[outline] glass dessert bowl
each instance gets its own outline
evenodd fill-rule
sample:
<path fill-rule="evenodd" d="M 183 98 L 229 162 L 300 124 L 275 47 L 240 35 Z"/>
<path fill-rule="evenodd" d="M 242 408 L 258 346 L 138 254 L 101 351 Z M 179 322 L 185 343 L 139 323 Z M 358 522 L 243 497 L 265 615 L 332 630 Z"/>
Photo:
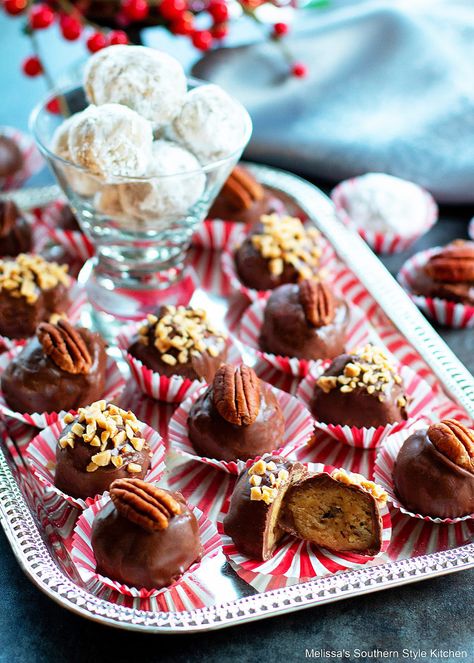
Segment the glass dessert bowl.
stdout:
<path fill-rule="evenodd" d="M 71 121 L 48 110 L 48 103 L 59 94 L 55 92 L 33 110 L 30 123 L 34 137 L 76 215 L 82 230 L 95 246 L 96 256 L 85 263 L 79 279 L 85 285 L 89 299 L 96 313 L 105 315 L 108 321 L 141 319 L 148 313 L 154 312 L 161 303 L 172 303 L 165 292 L 183 277 L 186 253 L 194 231 L 205 218 L 214 200 L 249 140 L 252 129 L 250 118 L 244 107 L 234 101 L 240 112 L 242 132 L 238 147 L 222 157 L 201 159 L 178 143 L 172 130 L 155 128 L 152 146 L 152 158 L 163 167 L 155 169 L 159 174 L 136 177 L 111 172 L 97 174 L 68 158 L 67 139 L 61 135 L 62 128 Z M 71 115 L 82 111 L 89 105 L 83 87 L 71 87 L 59 91 Z M 103 140 L 117 145 L 117 162 L 128 158 L 127 146 L 136 139 L 118 123 L 115 136 L 106 131 Z M 188 79 L 188 91 L 204 87 L 205 83 Z M 226 131 L 225 127 L 216 126 L 215 131 Z M 91 106 L 92 112 L 105 106 Z M 78 146 L 82 148 L 79 133 Z"/>

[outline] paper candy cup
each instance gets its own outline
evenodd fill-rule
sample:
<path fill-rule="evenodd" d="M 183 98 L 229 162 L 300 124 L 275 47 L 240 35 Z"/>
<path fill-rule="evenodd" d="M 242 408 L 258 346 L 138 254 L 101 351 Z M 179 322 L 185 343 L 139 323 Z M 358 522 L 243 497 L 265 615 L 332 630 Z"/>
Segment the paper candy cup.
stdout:
<path fill-rule="evenodd" d="M 340 442 L 352 446 L 367 449 L 372 449 L 382 445 L 388 436 L 408 426 L 423 415 L 423 413 L 438 404 L 438 393 L 434 391 L 432 387 L 407 366 L 401 366 L 399 371 L 404 385 L 405 392 L 411 399 L 408 406 L 409 420 L 389 424 L 375 428 L 361 428 L 323 423 L 315 420 L 315 426 L 324 431 Z M 330 363 L 326 361 L 319 364 L 301 383 L 296 394 L 309 410 L 310 403 L 318 377 L 322 374 Z"/>
<path fill-rule="evenodd" d="M 260 333 L 262 328 L 267 300 L 259 299 L 247 308 L 241 320 L 239 331 L 239 337 L 243 344 L 259 357 L 262 361 L 279 370 L 300 378 L 305 377 L 313 366 L 317 363 L 316 360 L 310 360 L 272 354 L 261 350 L 259 342 Z M 349 311 L 350 316 L 345 346 L 349 348 L 362 346 L 371 341 L 375 342 L 376 336 L 367 322 L 365 314 L 355 305 L 351 305 Z"/>
<path fill-rule="evenodd" d="M 398 274 L 397 278 L 402 287 L 406 290 L 412 300 L 425 315 L 438 323 L 447 327 L 460 329 L 474 327 L 474 306 L 455 302 L 444 299 L 428 297 L 414 294 L 412 289 L 416 276 L 426 263 L 430 256 L 439 251 L 441 247 L 435 247 L 424 251 L 418 252 L 405 262 Z"/>
<path fill-rule="evenodd" d="M 55 242 L 62 246 L 73 256 L 84 262 L 90 258 L 95 254 L 94 246 L 84 233 L 78 230 L 64 230 L 57 226 L 59 216 L 62 209 L 66 204 L 62 201 L 56 201 L 45 208 L 42 213 L 41 220 L 47 230 L 49 237 Z"/>
<path fill-rule="evenodd" d="M 193 380 L 177 375 L 169 377 L 155 372 L 130 354 L 128 350 L 140 324 L 133 323 L 123 328 L 117 337 L 117 343 L 130 368 L 132 377 L 142 392 L 155 400 L 168 403 L 180 403 L 193 394 L 203 386 L 203 380 Z M 240 354 L 232 339 L 231 335 L 228 335 L 228 361 L 233 362 L 240 361 Z"/>
<path fill-rule="evenodd" d="M 0 191 L 7 191 L 21 187 L 24 182 L 37 172 L 42 169 L 45 164 L 31 136 L 27 135 L 12 127 L 2 126 L 0 129 L 0 135 L 6 136 L 14 141 L 20 149 L 23 157 L 23 164 L 20 170 L 6 177 L 0 177 Z"/>
<path fill-rule="evenodd" d="M 246 237 L 246 232 L 242 232 L 231 240 L 233 241 L 222 251 L 221 263 L 221 267 L 230 284 L 231 293 L 239 292 L 246 297 L 252 302 L 266 298 L 271 294 L 272 290 L 257 290 L 249 288 L 242 283 L 238 275 L 236 268 L 234 255 L 237 248 Z M 335 259 L 335 254 L 333 249 L 329 243 L 321 236 L 319 241 L 322 249 L 322 253 L 319 266 L 319 269 L 330 269 L 331 265 Z"/>
<path fill-rule="evenodd" d="M 207 389 L 207 384 L 182 403 L 177 409 L 171 418 L 168 431 L 168 440 L 169 448 L 187 458 L 196 460 L 235 475 L 239 474 L 249 461 L 238 460 L 234 461 L 226 461 L 198 456 L 193 447 L 189 438 L 187 421 L 189 413 L 193 404 L 202 393 Z M 295 397 L 274 387 L 270 387 L 276 397 L 282 410 L 285 421 L 285 433 L 282 447 L 271 453 L 284 457 L 288 457 L 299 447 L 306 444 L 313 431 L 313 422 L 309 413 Z M 262 456 L 258 456 L 249 462 L 253 463 Z"/>
<path fill-rule="evenodd" d="M 65 415 L 65 411 L 54 412 L 32 413 L 22 413 L 12 410 L 7 404 L 2 392 L 0 390 L 0 413 L 29 425 L 39 428 L 45 428 L 56 422 Z M 113 401 L 120 393 L 125 385 L 125 381 L 116 362 L 109 356 L 107 356 L 105 389 L 102 398 L 108 401 Z M 22 347 L 15 347 L 0 355 L 0 378 L 3 373 L 13 358 L 21 351 Z"/>
<path fill-rule="evenodd" d="M 65 425 L 62 418 L 47 428 L 43 429 L 29 444 L 26 451 L 27 460 L 35 477 L 47 492 L 52 491 L 73 506 L 81 510 L 93 502 L 96 496 L 92 496 L 84 500 L 80 498 L 75 498 L 58 489 L 54 484 L 54 476 L 56 461 L 56 451 L 58 439 Z M 144 480 L 150 482 L 159 481 L 165 470 L 165 458 L 166 450 L 162 439 L 158 433 L 144 423 L 142 429 L 143 436 L 148 443 L 153 454 L 149 470 Z"/>
<path fill-rule="evenodd" d="M 197 229 L 194 233 L 192 239 L 192 245 L 198 248 L 213 250 L 222 250 L 231 243 L 241 234 L 242 230 L 243 224 L 238 222 L 218 219 L 206 219 Z"/>
<path fill-rule="evenodd" d="M 240 553 L 235 546 L 231 538 L 224 533 L 223 526 L 223 521 L 229 506 L 228 500 L 218 518 L 217 526 L 222 539 L 223 551 L 231 565 L 238 575 L 260 591 L 288 586 L 333 573 L 359 568 L 374 559 L 374 556 L 365 556 L 353 553 L 332 552 L 326 549 L 317 547 L 308 542 L 293 538 L 285 537 L 270 560 L 266 561 L 254 560 Z M 388 508 L 386 504 L 380 507 L 383 528 L 382 533 L 382 547 L 377 556 L 381 555 L 387 551 L 391 538 L 391 522 Z M 320 464 L 308 464 L 308 469 L 315 473 L 328 471 L 328 467 Z"/>
<path fill-rule="evenodd" d="M 193 563 L 176 582 L 169 587 L 158 589 L 148 589 L 131 587 L 101 575 L 96 570 L 96 562 L 91 542 L 91 537 L 93 522 L 96 515 L 110 500 L 110 495 L 106 494 L 96 500 L 80 515 L 74 531 L 71 556 L 81 578 L 89 591 L 96 593 L 99 586 L 104 585 L 124 595 L 139 598 L 148 598 L 171 592 L 177 586 L 183 587 L 190 597 L 194 596 L 196 582 L 193 575 L 205 561 L 216 555 L 221 548 L 221 539 L 216 528 L 197 507 L 190 507 L 198 522 L 200 538 L 203 548 L 201 560 Z M 201 607 L 200 601 L 196 601 L 195 608 Z"/>
<path fill-rule="evenodd" d="M 87 302 L 87 295 L 85 291 L 74 278 L 71 277 L 71 286 L 68 292 L 70 304 L 68 309 L 66 312 L 68 319 L 73 325 L 79 323 L 83 307 Z M 0 334 L 0 348 L 12 349 L 12 348 L 25 345 L 28 339 L 11 339 Z"/>
<path fill-rule="evenodd" d="M 336 209 L 338 218 L 347 226 L 356 230 L 359 234 L 376 253 L 383 254 L 396 254 L 406 250 L 431 229 L 438 219 L 438 208 L 434 199 L 428 192 L 420 187 L 426 202 L 426 209 L 422 225 L 414 232 L 407 235 L 401 235 L 389 230 L 384 232 L 367 229 L 360 226 L 349 215 L 347 211 L 347 200 L 352 190 L 358 186 L 359 178 L 352 178 L 342 182 L 333 189 L 331 197 Z"/>
<path fill-rule="evenodd" d="M 437 524 L 451 524 L 474 519 L 474 514 L 456 518 L 445 518 L 433 517 L 411 512 L 402 505 L 397 497 L 393 480 L 393 471 L 396 459 L 401 448 L 408 436 L 417 430 L 425 428 L 428 423 L 418 422 L 408 430 L 404 430 L 390 436 L 384 445 L 379 451 L 376 458 L 374 469 L 374 480 L 384 488 L 392 505 L 404 514 L 414 518 L 425 520 Z"/>

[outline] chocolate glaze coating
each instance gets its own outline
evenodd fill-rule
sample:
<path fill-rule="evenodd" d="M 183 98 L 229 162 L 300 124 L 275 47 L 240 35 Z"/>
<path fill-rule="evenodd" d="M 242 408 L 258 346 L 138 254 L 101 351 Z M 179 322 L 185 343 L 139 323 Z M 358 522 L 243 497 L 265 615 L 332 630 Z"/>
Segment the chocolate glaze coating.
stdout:
<path fill-rule="evenodd" d="M 121 515 L 111 501 L 96 515 L 92 528 L 91 542 L 97 564 L 97 572 L 107 577 L 135 587 L 149 589 L 166 587 L 176 580 L 196 561 L 201 557 L 202 547 L 200 542 L 198 522 L 183 498 L 179 493 L 173 493 L 174 497 L 183 505 L 182 513 L 172 517 L 166 529 L 150 533 Z"/>
<path fill-rule="evenodd" d="M 258 248 L 253 245 L 252 238 L 253 234 L 260 234 L 263 229 L 263 225 L 259 223 L 254 226 L 251 233 L 245 239 L 235 253 L 235 264 L 238 275 L 243 284 L 250 288 L 258 290 L 270 290 L 286 283 L 296 283 L 300 278 L 299 274 L 295 268 L 288 263 L 284 264 L 283 272 L 277 276 L 271 273 L 269 269 L 269 259 L 263 257 Z M 315 267 L 314 271 L 315 275 L 318 271 Z"/>
<path fill-rule="evenodd" d="M 18 298 L 11 296 L 7 290 L 0 290 L 0 334 L 13 339 L 20 338 L 27 338 L 33 336 L 39 323 L 44 321 L 48 321 L 53 313 L 62 313 L 68 310 L 69 302 L 67 288 L 61 283 L 49 290 L 41 291 L 37 300 L 32 304 L 27 303 L 26 299 L 22 297 Z"/>
<path fill-rule="evenodd" d="M 276 474 L 282 469 L 286 469 L 289 473 L 288 481 L 280 486 L 277 497 L 272 503 L 266 504 L 263 500 L 258 501 L 250 499 L 251 486 L 247 468 L 242 471 L 237 481 L 232 494 L 228 511 L 223 523 L 225 533 L 231 538 L 239 552 L 253 559 L 266 560 L 270 559 L 284 533 L 279 525 L 278 520 L 283 498 L 290 485 L 301 478 L 306 471 L 303 465 L 278 457 L 265 457 L 266 462 L 273 461 L 277 467 Z M 271 486 L 268 477 L 264 476 L 261 485 Z"/>
<path fill-rule="evenodd" d="M 41 343 L 35 336 L 10 363 L 1 377 L 1 386 L 6 402 L 16 412 L 54 412 L 76 410 L 101 398 L 104 392 L 106 367 L 106 356 L 105 343 L 99 334 L 81 328 L 78 329 L 88 348 L 92 359 L 92 366 L 88 374 L 71 374 L 59 368 L 53 360 L 44 353 Z"/>
<path fill-rule="evenodd" d="M 474 513 L 474 475 L 454 463 L 436 449 L 429 439 L 425 429 L 414 433 L 408 437 L 401 448 L 396 460 L 393 473 L 394 485 L 401 503 L 410 511 L 428 516 L 444 518 L 454 518 Z"/>
<path fill-rule="evenodd" d="M 7 177 L 17 172 L 23 165 L 23 157 L 20 149 L 14 140 L 5 135 L 0 135 L 0 177 Z"/>
<path fill-rule="evenodd" d="M 127 469 L 128 463 L 136 463 L 142 466 L 142 472 L 133 474 L 134 477 L 143 479 L 147 473 L 150 466 L 152 453 L 146 443 L 140 452 L 133 449 L 123 455 L 124 463 L 122 467 L 118 468 L 111 464 L 104 467 L 99 467 L 95 472 L 87 472 L 86 468 L 91 461 L 92 456 L 99 450 L 75 436 L 75 443 L 74 448 L 67 446 L 63 449 L 58 445 L 56 451 L 56 465 L 54 485 L 65 493 L 73 497 L 85 499 L 93 497 L 106 491 L 114 480 L 132 476 Z M 73 422 L 65 427 L 61 433 L 60 438 L 67 434 L 75 423 Z"/>
<path fill-rule="evenodd" d="M 9 256 L 15 257 L 20 253 L 26 253 L 32 251 L 33 241 L 32 228 L 29 222 L 24 219 L 14 202 L 10 200 L 0 201 L 0 257 Z"/>
<path fill-rule="evenodd" d="M 284 418 L 279 403 L 268 385 L 262 383 L 260 407 L 256 420 L 248 426 L 240 426 L 229 423 L 218 412 L 213 401 L 213 389 L 211 385 L 193 404 L 188 417 L 189 436 L 195 450 L 201 456 L 227 461 L 244 460 L 250 459 L 272 451 L 282 446 L 285 427 Z"/>
<path fill-rule="evenodd" d="M 218 195 L 207 216 L 212 219 L 220 219 L 250 224 L 257 223 L 262 215 L 276 213 L 285 213 L 294 216 L 304 216 L 303 212 L 290 197 L 281 192 L 264 187 L 265 193 L 264 198 L 255 202 L 249 209 L 242 210 L 232 205 L 226 197 Z"/>
<path fill-rule="evenodd" d="M 58 216 L 56 223 L 57 227 L 63 230 L 77 231 L 81 231 L 79 224 L 75 215 L 69 205 L 64 205 L 61 209 Z"/>
<path fill-rule="evenodd" d="M 337 302 L 334 320 L 330 324 L 317 328 L 308 322 L 300 298 L 298 284 L 285 284 L 274 290 L 268 300 L 264 312 L 264 319 L 261 331 L 260 346 L 262 350 L 278 355 L 296 357 L 304 359 L 325 359 L 335 357 L 343 352 L 349 318 L 349 310 L 347 304 L 341 301 Z"/>
<path fill-rule="evenodd" d="M 384 426 L 390 423 L 399 422 L 408 418 L 405 408 L 397 405 L 397 399 L 404 395 L 403 385 L 392 382 L 389 394 L 384 396 L 384 401 L 380 402 L 378 393 L 370 394 L 363 387 L 356 387 L 352 392 L 344 393 L 337 389 L 333 389 L 328 393 L 326 393 L 316 384 L 310 404 L 310 408 L 313 415 L 318 421 L 339 425 L 346 425 L 360 428 Z M 336 358 L 324 373 L 325 376 L 336 376 L 341 374 L 346 364 L 358 360 L 356 355 L 343 354 Z"/>
<path fill-rule="evenodd" d="M 411 287 L 412 292 L 417 295 L 433 298 L 435 297 L 451 301 L 474 306 L 474 283 L 464 282 L 456 283 L 438 282 L 434 280 L 422 270 L 419 270 L 416 275 Z"/>

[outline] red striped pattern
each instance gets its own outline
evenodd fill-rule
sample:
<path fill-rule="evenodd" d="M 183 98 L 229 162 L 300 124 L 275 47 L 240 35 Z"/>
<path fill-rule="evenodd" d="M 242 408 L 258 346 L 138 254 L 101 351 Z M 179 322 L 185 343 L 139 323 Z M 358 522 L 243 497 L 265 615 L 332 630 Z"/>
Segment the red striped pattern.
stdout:
<path fill-rule="evenodd" d="M 218 219 L 206 219 L 198 228 L 195 232 L 192 238 L 192 245 L 198 248 L 203 248 L 215 251 L 223 250 L 227 245 L 235 240 L 242 231 L 242 224 L 238 222 Z"/>

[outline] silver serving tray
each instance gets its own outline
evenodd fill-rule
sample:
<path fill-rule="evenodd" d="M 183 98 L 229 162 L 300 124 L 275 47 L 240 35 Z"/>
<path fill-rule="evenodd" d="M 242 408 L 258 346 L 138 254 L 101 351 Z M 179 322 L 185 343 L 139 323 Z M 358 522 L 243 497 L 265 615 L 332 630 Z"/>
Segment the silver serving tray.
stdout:
<path fill-rule="evenodd" d="M 71 580 L 60 570 L 13 475 L 4 453 L 0 448 L 0 520 L 18 562 L 26 574 L 41 591 L 65 608 L 94 621 L 129 630 L 163 633 L 179 633 L 211 630 L 273 616 L 413 582 L 465 569 L 474 566 L 474 543 L 453 549 L 330 575 L 293 586 L 260 593 L 228 573 L 225 568 L 216 569 L 222 586 L 222 604 L 184 612 L 152 612 L 129 608 L 99 599 Z M 251 166 L 254 173 L 264 184 L 281 190 L 293 197 L 334 247 L 339 256 L 361 281 L 388 317 L 429 365 L 451 397 L 474 418 L 474 379 L 421 314 L 375 255 L 361 239 L 337 220 L 331 200 L 313 185 L 291 174 L 262 166 Z M 22 207 L 27 207 L 27 192 L 22 192 Z M 31 195 L 29 207 L 38 204 Z"/>

